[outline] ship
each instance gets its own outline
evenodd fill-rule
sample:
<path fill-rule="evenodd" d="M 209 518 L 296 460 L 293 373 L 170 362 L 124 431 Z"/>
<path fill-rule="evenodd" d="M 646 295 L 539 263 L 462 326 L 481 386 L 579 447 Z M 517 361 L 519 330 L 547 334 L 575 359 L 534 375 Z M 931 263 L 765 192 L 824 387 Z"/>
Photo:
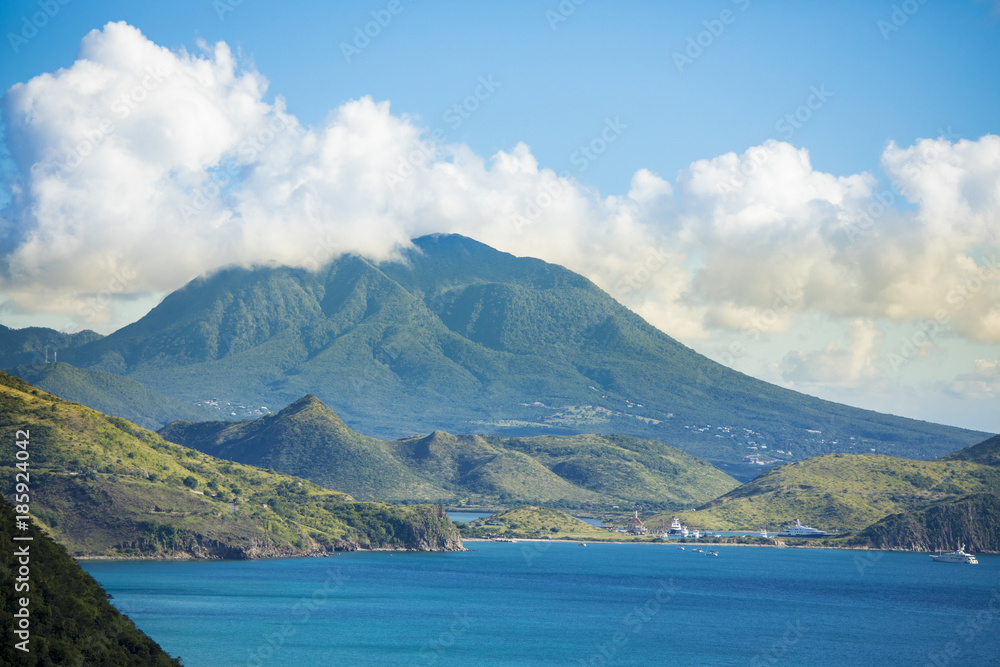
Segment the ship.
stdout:
<path fill-rule="evenodd" d="M 672 520 L 671 526 L 667 534 L 670 535 L 682 535 L 686 533 L 686 526 L 682 526 L 679 518 L 674 517 Z"/>
<path fill-rule="evenodd" d="M 802 525 L 797 518 L 792 525 L 791 524 L 777 534 L 777 537 L 793 537 L 797 538 L 818 537 L 823 537 L 832 536 L 832 534 L 809 526 Z"/>
<path fill-rule="evenodd" d="M 931 555 L 932 560 L 936 562 L 970 564 L 979 564 L 975 556 L 964 551 L 964 543 L 956 551 L 948 553 L 940 553 L 936 555 Z"/>

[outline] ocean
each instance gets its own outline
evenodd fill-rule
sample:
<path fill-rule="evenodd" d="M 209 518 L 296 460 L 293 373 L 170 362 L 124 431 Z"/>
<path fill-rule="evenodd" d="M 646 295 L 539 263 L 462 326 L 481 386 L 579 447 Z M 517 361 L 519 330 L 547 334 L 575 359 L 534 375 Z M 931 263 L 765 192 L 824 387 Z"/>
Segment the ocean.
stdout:
<path fill-rule="evenodd" d="M 933 665 L 1000 664 L 1000 556 L 980 556 L 978 566 L 933 563 L 926 554 L 718 546 L 718 557 L 666 545 L 579 544 L 554 542 L 466 543 L 470 551 L 458 553 L 346 553 L 325 558 L 192 562 L 86 562 L 81 564 L 113 597 L 112 602 L 163 647 L 189 667 L 237 665 L 438 665 Z"/>

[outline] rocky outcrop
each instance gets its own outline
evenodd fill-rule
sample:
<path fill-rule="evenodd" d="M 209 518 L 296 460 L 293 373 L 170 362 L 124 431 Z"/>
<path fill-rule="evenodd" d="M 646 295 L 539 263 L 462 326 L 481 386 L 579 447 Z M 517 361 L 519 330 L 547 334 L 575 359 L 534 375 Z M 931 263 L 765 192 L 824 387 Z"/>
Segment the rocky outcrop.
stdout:
<path fill-rule="evenodd" d="M 900 549 L 918 551 L 950 551 L 964 544 L 967 550 L 974 553 L 1000 553 L 1000 496 L 989 494 L 975 494 L 956 500 L 942 502 L 920 511 L 890 515 L 859 532 L 848 544 L 863 545 L 878 549 Z"/>

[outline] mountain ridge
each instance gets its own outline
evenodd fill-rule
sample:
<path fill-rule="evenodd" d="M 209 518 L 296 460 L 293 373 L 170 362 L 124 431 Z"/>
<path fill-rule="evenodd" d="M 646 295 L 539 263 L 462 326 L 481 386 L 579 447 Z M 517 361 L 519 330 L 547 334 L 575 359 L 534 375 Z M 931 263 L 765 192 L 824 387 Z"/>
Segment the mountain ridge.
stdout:
<path fill-rule="evenodd" d="M 170 398 L 190 404 L 212 398 L 256 406 L 286 405 L 310 392 L 337 408 L 345 423 L 374 436 L 391 439 L 438 430 L 506 435 L 618 433 L 670 442 L 746 480 L 769 466 L 833 451 L 879 453 L 933 459 L 982 439 L 986 434 L 844 406 L 762 382 L 714 362 L 656 329 L 580 275 L 537 259 L 516 257 L 456 234 L 418 237 L 399 261 L 374 263 L 357 256 L 342 256 L 316 272 L 284 267 L 228 268 L 192 281 L 168 296 L 144 318 L 108 336 L 68 349 L 59 357 L 81 367 L 125 375 Z"/>
<path fill-rule="evenodd" d="M 165 439 L 212 455 L 297 475 L 331 488 L 342 489 L 359 498 L 388 501 L 411 501 L 484 504 L 528 502 L 601 507 L 638 501 L 666 506 L 698 504 L 736 486 L 737 481 L 704 461 L 663 443 L 624 436 L 538 436 L 524 439 L 484 435 L 454 435 L 439 430 L 426 435 L 387 441 L 356 433 L 317 397 L 309 394 L 273 415 L 243 422 L 173 423 L 159 431 Z"/>

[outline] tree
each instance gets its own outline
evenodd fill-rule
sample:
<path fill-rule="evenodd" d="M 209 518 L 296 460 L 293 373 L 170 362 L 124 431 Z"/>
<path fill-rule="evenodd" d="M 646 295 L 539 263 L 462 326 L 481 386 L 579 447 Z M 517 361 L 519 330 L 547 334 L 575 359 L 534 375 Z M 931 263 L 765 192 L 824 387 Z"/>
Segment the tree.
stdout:
<path fill-rule="evenodd" d="M 192 476 L 188 476 L 183 479 L 183 484 L 191 489 L 195 489 L 198 485 L 198 480 Z"/>

